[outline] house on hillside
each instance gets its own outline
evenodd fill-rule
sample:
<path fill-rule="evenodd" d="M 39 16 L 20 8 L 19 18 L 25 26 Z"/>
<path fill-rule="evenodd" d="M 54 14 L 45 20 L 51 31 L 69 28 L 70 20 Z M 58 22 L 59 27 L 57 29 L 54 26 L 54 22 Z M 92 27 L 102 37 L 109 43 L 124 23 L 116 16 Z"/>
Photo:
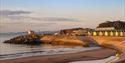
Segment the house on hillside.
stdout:
<path fill-rule="evenodd" d="M 94 29 L 96 30 L 92 32 L 91 35 L 96 36 L 125 36 L 125 22 L 120 21 L 116 21 L 110 22 L 112 21 L 108 21 L 100 24 L 98 24 L 100 25 L 96 27 L 98 28 Z"/>
<path fill-rule="evenodd" d="M 30 30 L 28 30 L 27 33 L 29 35 L 35 34 L 34 31 Z"/>
<path fill-rule="evenodd" d="M 87 30 L 82 28 L 71 28 L 73 29 L 68 29 L 60 30 L 59 33 L 61 35 L 65 35 L 78 36 L 85 36 L 87 34 Z"/>

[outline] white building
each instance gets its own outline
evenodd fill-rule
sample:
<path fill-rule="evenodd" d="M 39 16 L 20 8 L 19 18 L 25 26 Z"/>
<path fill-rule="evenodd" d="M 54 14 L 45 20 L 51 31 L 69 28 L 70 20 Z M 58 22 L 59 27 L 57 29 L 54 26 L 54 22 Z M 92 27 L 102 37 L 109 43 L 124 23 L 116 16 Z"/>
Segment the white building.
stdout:
<path fill-rule="evenodd" d="M 113 27 L 106 27 L 104 28 L 96 28 L 96 31 L 107 31 L 105 30 L 111 31 L 116 29 Z"/>
<path fill-rule="evenodd" d="M 30 35 L 35 33 L 33 32 L 35 31 L 30 30 L 26 32 Z"/>

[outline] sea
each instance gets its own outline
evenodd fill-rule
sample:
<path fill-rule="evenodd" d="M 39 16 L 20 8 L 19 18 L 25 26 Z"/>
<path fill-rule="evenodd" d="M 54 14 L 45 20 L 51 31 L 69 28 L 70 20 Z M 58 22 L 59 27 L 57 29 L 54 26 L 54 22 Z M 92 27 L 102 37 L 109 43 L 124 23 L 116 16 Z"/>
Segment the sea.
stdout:
<path fill-rule="evenodd" d="M 22 35 L 24 35 L 27 33 L 0 33 L 0 60 L 12 59 L 24 57 L 35 56 L 44 55 L 48 55 L 61 54 L 70 53 L 74 53 L 82 51 L 92 50 L 102 48 L 100 47 L 90 47 L 86 48 L 81 46 L 70 46 L 56 45 L 45 44 L 37 45 L 30 45 L 20 44 L 16 44 L 2 43 L 6 40 L 8 40 L 13 38 L 14 37 Z M 74 63 L 78 63 L 80 62 L 76 62 Z M 114 58 L 113 56 L 112 60 Z M 103 60 L 102 62 L 104 62 Z"/>

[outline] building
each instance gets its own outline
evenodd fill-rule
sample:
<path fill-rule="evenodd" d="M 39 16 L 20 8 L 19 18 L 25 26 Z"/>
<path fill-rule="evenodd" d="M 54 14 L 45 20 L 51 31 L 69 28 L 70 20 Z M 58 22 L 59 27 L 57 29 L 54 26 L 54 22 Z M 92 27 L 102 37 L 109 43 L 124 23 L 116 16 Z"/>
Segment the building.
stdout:
<path fill-rule="evenodd" d="M 87 29 L 79 28 L 71 28 L 73 29 L 68 29 L 60 30 L 59 34 L 61 35 L 65 35 L 78 36 L 83 36 L 87 35 Z"/>
<path fill-rule="evenodd" d="M 95 30 L 96 31 L 89 31 L 88 35 L 97 36 L 125 36 L 125 22 L 120 21 L 116 21 L 110 22 L 112 21 L 109 21 L 99 24 Z"/>
<path fill-rule="evenodd" d="M 30 30 L 27 31 L 27 32 L 29 35 L 34 34 L 34 31 Z"/>

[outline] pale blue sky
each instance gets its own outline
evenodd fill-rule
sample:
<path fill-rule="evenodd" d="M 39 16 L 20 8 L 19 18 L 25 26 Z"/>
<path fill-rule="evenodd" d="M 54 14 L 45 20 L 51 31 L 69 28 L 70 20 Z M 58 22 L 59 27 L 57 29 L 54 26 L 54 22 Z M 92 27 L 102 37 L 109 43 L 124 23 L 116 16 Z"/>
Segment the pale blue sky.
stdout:
<path fill-rule="evenodd" d="M 66 8 L 78 8 L 76 7 L 82 8 L 86 7 L 90 8 L 95 7 L 107 7 L 105 8 L 110 7 L 119 7 L 123 6 L 125 1 L 123 0 L 0 0 L 3 6 L 8 7 L 19 7 L 32 8 L 36 8 L 49 7 L 47 8 L 51 7 L 56 8 L 60 8 L 60 7 L 65 9 Z"/>
<path fill-rule="evenodd" d="M 15 30 L 19 29 L 19 31 L 24 31 L 24 27 L 22 27 L 20 28 L 20 26 L 25 26 L 25 28 L 27 28 L 27 26 L 30 26 L 30 29 L 32 28 L 33 30 L 44 29 L 44 30 L 59 30 L 59 29 L 63 29 L 63 28 L 73 28 L 73 27 L 90 27 L 90 28 L 96 28 L 97 25 L 100 23 L 108 20 L 122 20 L 122 21 L 125 21 L 125 0 L 0 0 L 0 8 L 1 10 L 9 10 L 5 12 L 11 13 L 11 14 L 14 13 L 13 15 L 15 16 L 15 14 L 17 14 L 16 17 L 18 17 L 18 18 L 20 17 L 20 20 L 17 19 L 17 18 L 14 17 L 12 18 L 12 16 L 11 16 L 11 20 L 10 17 L 8 18 L 7 16 L 6 18 L 4 17 L 4 19 L 1 20 L 1 23 L 4 23 L 2 25 L 0 25 L 2 29 L 3 28 L 3 31 L 7 31 L 4 29 L 7 28 L 10 29 L 10 31 L 13 31 L 12 29 L 12 27 L 9 27 L 9 25 L 11 26 L 13 24 L 13 28 L 15 32 Z M 29 18 L 32 18 L 32 19 L 30 19 L 31 22 L 28 22 L 28 23 L 34 23 L 35 24 L 34 26 L 31 26 L 32 25 L 26 24 L 26 23 L 29 20 Z M 37 23 L 38 22 L 38 20 L 40 21 L 39 23 L 41 23 L 41 24 L 46 24 L 49 23 L 49 25 L 45 25 L 43 26 L 43 25 L 41 25 L 43 28 L 39 28 L 41 26 Z M 46 19 L 44 17 L 49 17 L 49 19 L 47 18 L 49 21 L 42 21 Z M 50 23 L 54 23 L 54 24 L 52 24 L 52 26 L 49 26 L 50 25 Z M 14 24 L 14 23 L 22 23 L 18 25 L 18 24 Z M 20 12 L 20 11 L 24 11 L 24 12 Z M 27 12 L 31 12 L 31 13 L 27 13 Z M 62 20 L 66 20 L 66 21 L 62 21 Z M 67 21 L 67 20 L 70 20 L 70 21 Z M 77 20 L 74 22 L 74 20 Z M 10 25 L 10 22 L 11 22 L 11 25 Z M 40 18 L 40 20 L 38 18 Z M 55 20 L 54 22 L 53 20 Z M 58 22 L 57 20 L 59 20 Z M 8 27 L 6 25 L 8 25 Z M 40 26 L 38 27 L 38 25 Z M 26 11 L 26 14 L 25 11 Z M 60 20 L 61 17 L 61 20 Z M 54 19 L 57 19 L 57 20 Z M 9 23 L 9 24 L 6 24 Z M 51 20 L 52 19 L 52 21 Z M 19 26 L 19 28 L 18 27 Z M 14 28 L 15 27 L 15 29 Z"/>

